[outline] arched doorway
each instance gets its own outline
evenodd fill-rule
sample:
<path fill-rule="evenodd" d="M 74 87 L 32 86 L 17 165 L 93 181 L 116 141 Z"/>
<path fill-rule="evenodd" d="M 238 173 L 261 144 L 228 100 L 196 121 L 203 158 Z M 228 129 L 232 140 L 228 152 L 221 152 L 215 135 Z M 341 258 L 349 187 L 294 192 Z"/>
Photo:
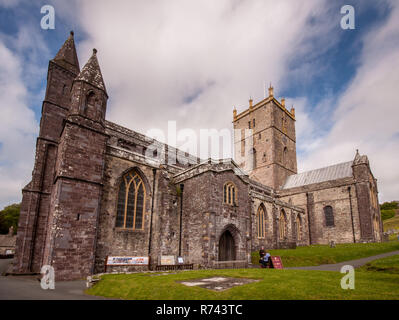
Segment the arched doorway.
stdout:
<path fill-rule="evenodd" d="M 222 235 L 220 238 L 219 243 L 219 261 L 231 261 L 236 259 L 236 257 L 235 242 L 233 237 L 229 230 L 226 230 Z"/>

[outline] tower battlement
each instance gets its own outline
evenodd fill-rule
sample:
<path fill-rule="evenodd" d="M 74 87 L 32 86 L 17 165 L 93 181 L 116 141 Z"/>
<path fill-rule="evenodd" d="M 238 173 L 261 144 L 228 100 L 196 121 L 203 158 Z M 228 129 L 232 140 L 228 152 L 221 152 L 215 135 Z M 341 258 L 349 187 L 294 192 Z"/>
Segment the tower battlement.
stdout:
<path fill-rule="evenodd" d="M 285 105 L 285 99 L 278 101 L 274 96 L 273 87 L 270 87 L 268 97 L 253 105 L 252 98 L 247 109 L 238 114 L 236 110 L 233 111 L 233 125 L 236 133 L 234 138 L 235 158 L 240 167 L 247 171 L 252 179 L 273 188 L 278 189 L 282 186 L 288 176 L 297 173 L 296 146 L 295 119 L 295 109 L 288 110 Z"/>

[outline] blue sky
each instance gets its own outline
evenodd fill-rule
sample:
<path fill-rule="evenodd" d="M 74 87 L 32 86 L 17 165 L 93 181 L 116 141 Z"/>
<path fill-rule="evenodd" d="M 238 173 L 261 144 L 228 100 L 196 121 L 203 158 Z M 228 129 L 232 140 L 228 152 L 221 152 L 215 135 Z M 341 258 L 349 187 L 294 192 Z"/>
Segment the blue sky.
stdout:
<path fill-rule="evenodd" d="M 352 159 L 356 149 L 369 156 L 374 174 L 379 180 L 380 200 L 399 199 L 399 176 L 396 164 L 399 137 L 395 124 L 398 114 L 395 97 L 398 77 L 398 65 L 395 60 L 399 53 L 398 32 L 398 4 L 394 1 L 329 1 L 313 0 L 280 2 L 221 0 L 216 3 L 211 1 L 141 1 L 49 1 L 0 0 L 0 56 L 4 64 L 0 69 L 0 106 L 3 111 L 0 138 L 0 207 L 20 200 L 22 187 L 29 182 L 34 159 L 34 151 L 46 81 L 47 65 L 73 29 L 81 68 L 90 56 L 92 47 L 96 47 L 109 95 L 107 119 L 144 133 L 153 128 L 166 129 L 167 120 L 176 120 L 179 128 L 187 127 L 196 130 L 203 128 L 231 128 L 232 109 L 244 110 L 251 95 L 256 102 L 263 98 L 263 83 L 273 83 L 277 97 L 285 97 L 288 106 L 294 105 L 297 113 L 298 168 L 302 171 Z M 355 30 L 343 30 L 340 26 L 340 7 L 350 3 L 355 9 Z M 42 30 L 40 8 L 46 4 L 54 5 L 56 30 Z"/>

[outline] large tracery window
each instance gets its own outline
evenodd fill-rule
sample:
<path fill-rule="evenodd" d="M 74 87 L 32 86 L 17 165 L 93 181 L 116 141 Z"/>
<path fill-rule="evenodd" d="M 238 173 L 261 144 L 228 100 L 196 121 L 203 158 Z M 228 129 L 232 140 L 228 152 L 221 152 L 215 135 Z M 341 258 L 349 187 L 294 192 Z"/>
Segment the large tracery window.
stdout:
<path fill-rule="evenodd" d="M 236 205 L 237 203 L 237 193 L 235 185 L 231 182 L 228 182 L 224 184 L 224 203 L 232 205 Z"/>
<path fill-rule="evenodd" d="M 143 225 L 145 204 L 145 196 L 146 192 L 143 180 L 136 171 L 131 171 L 123 176 L 119 189 L 117 209 L 116 226 L 117 228 L 136 229 L 143 229 Z"/>
<path fill-rule="evenodd" d="M 263 206 L 261 205 L 258 210 L 257 215 L 257 232 L 258 238 L 265 238 L 265 210 Z"/>

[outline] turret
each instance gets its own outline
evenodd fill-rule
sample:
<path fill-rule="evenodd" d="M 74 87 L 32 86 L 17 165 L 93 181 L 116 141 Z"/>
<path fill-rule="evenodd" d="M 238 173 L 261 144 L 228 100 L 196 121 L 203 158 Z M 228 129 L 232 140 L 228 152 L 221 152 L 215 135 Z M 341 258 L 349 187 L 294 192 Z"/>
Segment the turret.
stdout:
<path fill-rule="evenodd" d="M 74 81 L 71 96 L 71 105 L 70 114 L 74 116 L 78 114 L 86 118 L 102 123 L 105 119 L 106 105 L 108 97 L 104 82 L 97 57 L 97 50 L 93 49 L 92 55 L 88 61 Z"/>

